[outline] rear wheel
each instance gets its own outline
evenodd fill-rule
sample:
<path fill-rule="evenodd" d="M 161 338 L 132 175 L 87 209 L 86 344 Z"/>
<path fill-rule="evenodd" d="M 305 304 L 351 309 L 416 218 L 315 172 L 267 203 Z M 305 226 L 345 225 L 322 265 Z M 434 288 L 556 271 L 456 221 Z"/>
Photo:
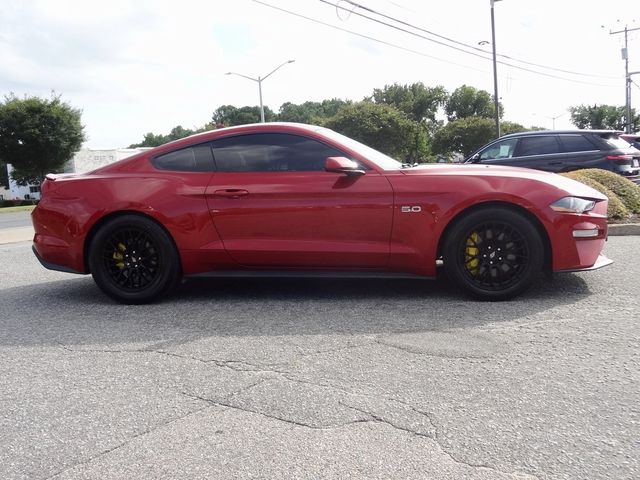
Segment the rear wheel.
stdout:
<path fill-rule="evenodd" d="M 170 237 L 162 228 L 150 219 L 135 215 L 125 215 L 116 218 L 103 225 L 96 234 L 91 243 L 89 258 L 89 264 L 94 280 L 101 290 L 114 299 L 127 304 L 138 304 L 151 302 L 167 292 L 179 280 L 180 272 L 178 255 Z"/>
<path fill-rule="evenodd" d="M 453 226 L 447 237 L 443 251 L 445 271 L 451 280 L 468 293 L 477 298 L 485 300 L 504 300 L 515 296 L 527 289 L 542 270 L 544 255 L 544 248 L 540 234 L 530 220 L 518 213 L 507 208 L 493 207 L 474 211 L 466 215 Z"/>

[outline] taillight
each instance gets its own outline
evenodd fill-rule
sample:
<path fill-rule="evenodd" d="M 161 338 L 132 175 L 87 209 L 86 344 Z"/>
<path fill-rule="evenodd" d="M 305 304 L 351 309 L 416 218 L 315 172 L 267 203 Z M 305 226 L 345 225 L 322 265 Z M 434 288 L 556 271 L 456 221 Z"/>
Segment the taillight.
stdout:
<path fill-rule="evenodd" d="M 616 161 L 630 161 L 634 158 L 630 155 L 609 155 L 605 158 L 607 158 L 607 160 Z"/>

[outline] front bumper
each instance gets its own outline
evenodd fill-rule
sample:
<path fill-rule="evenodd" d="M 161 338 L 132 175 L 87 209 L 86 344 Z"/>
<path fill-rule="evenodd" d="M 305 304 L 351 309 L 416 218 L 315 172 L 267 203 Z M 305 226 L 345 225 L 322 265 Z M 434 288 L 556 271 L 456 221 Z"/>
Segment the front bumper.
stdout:
<path fill-rule="evenodd" d="M 611 265 L 613 261 L 604 255 L 600 254 L 597 259 L 594 265 L 590 267 L 586 267 L 571 269 L 559 270 L 555 273 L 565 273 L 586 271 L 590 271 L 599 269 L 606 266 Z"/>

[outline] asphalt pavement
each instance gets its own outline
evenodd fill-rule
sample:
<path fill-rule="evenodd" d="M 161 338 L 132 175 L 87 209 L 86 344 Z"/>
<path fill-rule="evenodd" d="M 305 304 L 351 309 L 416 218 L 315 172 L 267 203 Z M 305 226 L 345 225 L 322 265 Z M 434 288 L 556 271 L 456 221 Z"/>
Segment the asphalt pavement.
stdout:
<path fill-rule="evenodd" d="M 640 308 L 637 297 L 640 264 L 635 259 L 640 237 L 611 237 L 605 251 L 617 263 L 599 271 L 544 278 L 528 293 L 510 302 L 485 303 L 468 300 L 444 281 L 356 280 L 205 280 L 187 283 L 174 295 L 157 304 L 134 307 L 115 304 L 102 295 L 89 277 L 47 271 L 38 264 L 27 241 L 0 246 L 0 479 L 238 479 L 255 478 L 346 479 L 640 479 Z"/>

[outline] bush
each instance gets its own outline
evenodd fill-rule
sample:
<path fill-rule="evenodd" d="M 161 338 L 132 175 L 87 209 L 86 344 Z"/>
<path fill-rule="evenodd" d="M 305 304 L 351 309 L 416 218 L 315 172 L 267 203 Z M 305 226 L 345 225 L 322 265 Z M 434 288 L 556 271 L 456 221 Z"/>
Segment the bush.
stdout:
<path fill-rule="evenodd" d="M 640 186 L 625 178 L 622 175 L 600 169 L 586 169 L 578 171 L 580 174 L 598 182 L 606 187 L 617 195 L 631 213 L 640 213 Z"/>
<path fill-rule="evenodd" d="M 588 170 L 580 170 L 561 174 L 562 175 L 582 183 L 598 191 L 609 198 L 607 214 L 608 219 L 623 219 L 629 217 L 631 213 L 614 191 L 611 190 L 601 183 L 588 176 L 583 174 Z M 623 180 L 628 181 L 624 177 Z M 611 173 L 605 171 L 602 172 Z"/>

